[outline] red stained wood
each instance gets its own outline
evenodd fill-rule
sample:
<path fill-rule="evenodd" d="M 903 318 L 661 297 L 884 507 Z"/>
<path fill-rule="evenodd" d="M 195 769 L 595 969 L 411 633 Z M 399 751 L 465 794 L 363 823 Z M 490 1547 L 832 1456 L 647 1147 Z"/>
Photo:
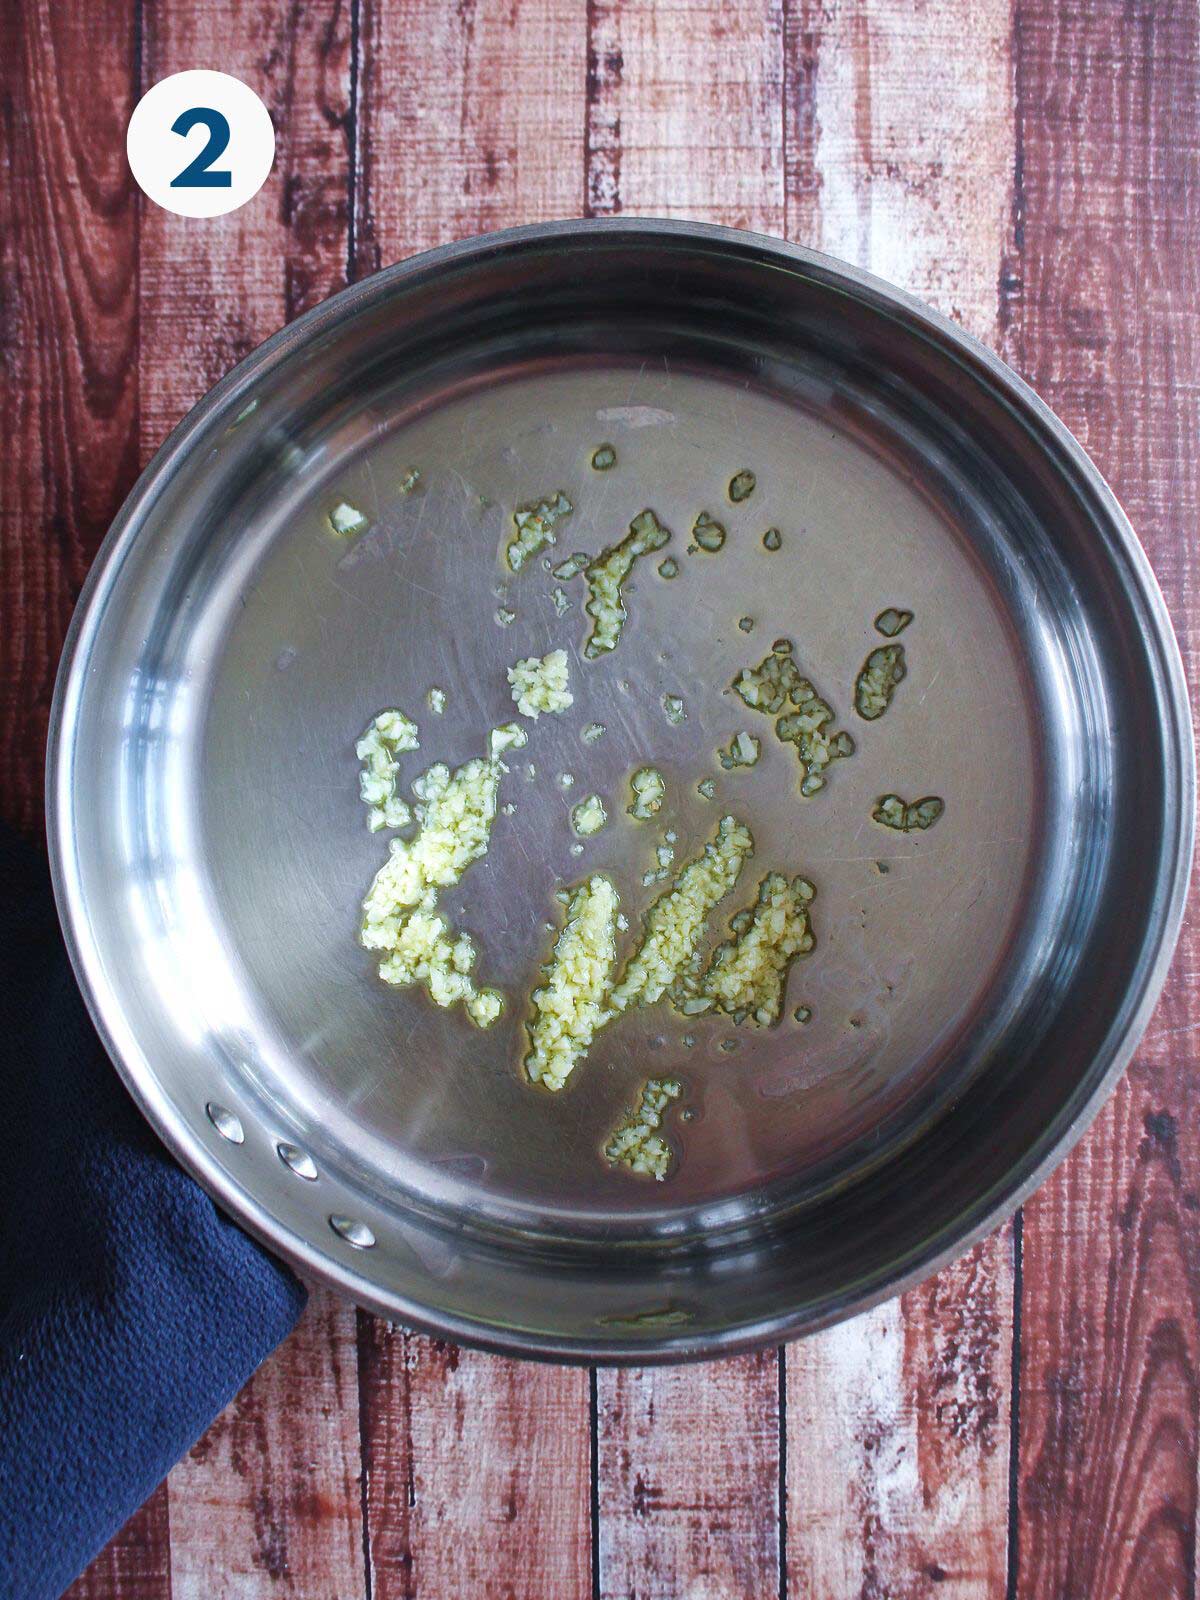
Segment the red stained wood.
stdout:
<path fill-rule="evenodd" d="M 1006 1579 L 1014 1255 L 1007 1229 L 906 1297 L 789 1349 L 787 1356 L 788 1593 L 813 1600 L 837 1594 L 990 1598 L 1003 1592 Z M 1011 191 L 1016 159 L 1008 0 L 971 0 L 904 6 L 789 0 L 785 19 L 786 167 L 789 236 L 869 268 L 922 296 L 993 344 L 999 333 L 998 283 L 1011 247 Z"/>
<path fill-rule="evenodd" d="M 779 1512 L 779 1355 L 775 1350 L 695 1368 L 612 1370 L 598 1373 L 599 1593 L 609 1600 L 671 1600 L 684 1595 L 700 1600 L 722 1600 L 728 1596 L 775 1596 L 779 1591 L 780 1541 Z"/>
<path fill-rule="evenodd" d="M 572 0 L 522 0 L 521 4 L 474 0 L 455 6 L 433 0 L 362 0 L 358 102 L 357 263 L 360 275 L 437 244 L 491 229 L 581 214 L 582 200 L 583 72 L 586 8 Z"/>
<path fill-rule="evenodd" d="M 67 1591 L 62 1600 L 168 1600 L 171 1595 L 168 1492 L 163 1483 Z"/>
<path fill-rule="evenodd" d="M 1200 505 L 1200 17 L 1191 3 L 1020 2 L 1015 9 L 1016 79 L 1019 111 L 1021 248 L 1015 259 L 1006 312 L 1010 356 L 1072 427 L 1109 477 L 1151 556 L 1174 616 L 1195 696 L 1200 653 L 1197 528 Z M 1079 1150 L 1026 1207 L 1019 1419 L 1018 1586 L 1021 1596 L 1156 1597 L 1194 1595 L 1200 1293 L 1197 1218 L 1200 1166 L 1195 1153 L 1198 933 L 1193 911 L 1160 1008 L 1132 1070 Z"/>
<path fill-rule="evenodd" d="M 236 75 L 262 95 L 276 127 L 276 164 L 263 189 L 241 209 L 213 220 L 177 217 L 148 202 L 142 207 L 140 301 L 143 454 L 149 456 L 183 414 L 229 369 L 281 325 L 344 285 L 349 242 L 350 21 L 348 0 L 320 7 L 269 0 L 173 0 L 146 10 L 144 50 L 147 83 L 184 68 L 210 63 Z"/>
<path fill-rule="evenodd" d="M 807 1600 L 846 1595 L 986 1597 L 1005 1592 L 1012 1294 L 1012 1237 L 1008 1232 L 981 1245 L 919 1289 L 806 1343 L 789 1347 L 787 1385 L 789 1594 Z"/>
<path fill-rule="evenodd" d="M 587 1432 L 588 1378 L 585 1371 L 553 1369 L 470 1352 L 395 1328 L 364 1314 L 361 1319 L 360 1390 L 364 1453 L 365 1489 L 373 1600 L 438 1600 L 452 1596 L 486 1596 L 495 1600 L 580 1600 L 591 1594 L 591 1541 L 587 1514 L 590 1452 Z"/>
<path fill-rule="evenodd" d="M 101 0 L 86 9 L 30 0 L 0 12 L 0 67 L 4 80 L 4 133 L 0 143 L 0 267 L 4 288 L 0 419 L 4 443 L 0 468 L 0 799 L 4 817 L 35 838 L 41 837 L 44 747 L 55 672 L 69 617 L 92 555 L 136 472 L 138 389 L 136 359 L 136 224 L 124 154 L 124 126 L 132 107 L 136 67 L 133 11 L 126 0 Z"/>
<path fill-rule="evenodd" d="M 172 1600 L 253 1600 L 271 1595 L 355 1600 L 366 1587 L 360 1488 L 355 1311 L 322 1291 L 314 1295 L 294 1333 L 255 1375 L 185 1459 L 169 1474 Z"/>
<path fill-rule="evenodd" d="M 1016 156 L 1008 0 L 951 0 L 937 3 L 863 5 L 853 0 L 788 0 L 785 23 L 787 216 L 789 238 L 870 269 L 920 296 L 994 346 L 999 338 L 998 274 L 1012 233 L 1012 185 Z"/>
<path fill-rule="evenodd" d="M 1100 1600 L 1166 1600 L 1192 1594 L 1196 1511 L 1198 1254 L 1194 1213 L 1200 1167 L 1185 1135 L 1200 1111 L 1190 1072 L 1136 1067 L 1077 1154 L 1026 1208 L 1024 1312 L 1021 1361 L 1017 1561 L 1021 1596 L 1095 1596 Z"/>
<path fill-rule="evenodd" d="M 588 215 L 632 214 L 688 218 L 777 233 L 783 232 L 782 0 L 593 0 L 588 9 L 587 142 L 586 197 Z"/>

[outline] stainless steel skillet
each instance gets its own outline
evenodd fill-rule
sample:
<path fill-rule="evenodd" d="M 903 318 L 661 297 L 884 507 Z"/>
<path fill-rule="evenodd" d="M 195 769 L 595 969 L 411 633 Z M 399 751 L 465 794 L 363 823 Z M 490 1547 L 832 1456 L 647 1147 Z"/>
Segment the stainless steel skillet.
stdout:
<path fill-rule="evenodd" d="M 1115 500 L 1068 432 L 998 359 L 919 303 L 861 272 L 775 241 L 697 225 L 616 221 L 521 229 L 422 255 L 348 290 L 270 340 L 215 388 L 166 442 L 125 505 L 88 579 L 61 667 L 50 745 L 49 830 L 60 907 L 81 984 L 118 1069 L 167 1143 L 231 1213 L 298 1267 L 392 1318 L 518 1354 L 641 1361 L 717 1354 L 818 1328 L 901 1289 L 990 1229 L 1065 1155 L 1123 1069 L 1158 993 L 1183 911 L 1195 804 L 1190 720 L 1178 652 L 1150 569 Z M 702 1026 L 659 1006 L 614 1024 L 561 1096 L 540 1095 L 521 1080 L 524 1004 L 553 936 L 556 888 L 593 869 L 612 873 L 634 922 L 657 890 L 641 885 L 659 835 L 623 817 L 623 785 L 646 759 L 666 774 L 678 862 L 695 853 L 724 809 L 753 820 L 758 868 L 801 871 L 816 884 L 817 949 L 791 972 L 786 1019 L 773 1029 Z M 565 717 L 542 717 L 509 774 L 490 852 L 447 901 L 511 1005 L 489 1031 L 379 982 L 356 937 L 358 903 L 386 847 L 365 828 L 353 743 L 377 710 L 401 705 L 421 722 L 421 761 L 464 762 L 512 711 L 504 668 L 560 644 L 571 652 L 577 703 Z M 533 564 L 514 579 L 501 560 L 514 506 L 561 487 L 577 507 L 553 556 L 610 545 L 647 504 L 673 529 L 679 576 L 638 568 L 621 646 L 602 662 L 581 662 L 583 589 Z M 713 753 L 753 722 L 728 686 L 784 634 L 859 746 L 811 801 L 797 796 L 794 752 L 769 738 L 753 771 L 725 771 Z M 685 1092 L 666 1124 L 677 1162 L 668 1182 L 637 1181 L 602 1159 L 603 1139 L 647 1077 L 674 1074 Z M 885 605 L 910 607 L 906 678 L 879 723 L 854 723 L 851 688 Z M 944 796 L 945 816 L 926 833 L 890 834 L 869 817 L 882 792 Z M 592 790 L 611 799 L 611 825 L 576 855 L 568 808 Z M 730 536 L 719 556 L 685 551 L 696 514 L 719 506 Z M 342 502 L 362 511 L 370 527 L 347 540 L 327 520 Z M 758 479 L 751 499 L 732 506 L 727 482 L 742 467 Z M 613 444 L 618 466 L 598 475 L 589 460 L 598 443 Z M 424 702 L 434 684 L 448 695 L 440 718 Z M 661 701 L 675 694 L 687 718 L 668 722 Z"/>

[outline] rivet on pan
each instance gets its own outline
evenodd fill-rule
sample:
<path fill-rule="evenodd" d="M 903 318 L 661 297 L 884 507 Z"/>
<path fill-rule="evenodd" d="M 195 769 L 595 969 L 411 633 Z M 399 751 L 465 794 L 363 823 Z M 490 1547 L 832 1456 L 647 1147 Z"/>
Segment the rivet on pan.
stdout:
<path fill-rule="evenodd" d="M 281 1142 L 276 1147 L 280 1160 L 298 1176 L 309 1181 L 315 1181 L 319 1175 L 314 1161 L 309 1155 L 292 1144 Z"/>
<path fill-rule="evenodd" d="M 355 1248 L 364 1249 L 373 1247 L 376 1243 L 375 1235 L 368 1225 L 359 1220 L 335 1214 L 329 1216 L 330 1225 L 335 1232 Z"/>
<path fill-rule="evenodd" d="M 231 1143 L 239 1145 L 243 1143 L 245 1136 L 243 1126 L 236 1114 L 215 1102 L 207 1102 L 206 1109 L 209 1119 L 220 1134 Z"/>

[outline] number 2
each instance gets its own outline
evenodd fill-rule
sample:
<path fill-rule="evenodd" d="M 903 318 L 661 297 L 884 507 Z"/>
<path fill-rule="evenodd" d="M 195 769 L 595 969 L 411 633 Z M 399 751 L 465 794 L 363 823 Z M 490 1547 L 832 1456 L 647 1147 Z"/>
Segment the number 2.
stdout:
<path fill-rule="evenodd" d="M 228 188 L 232 186 L 232 175 L 228 169 L 212 171 L 212 164 L 226 151 L 230 138 L 230 128 L 226 117 L 211 107 L 193 107 L 180 114 L 171 127 L 172 132 L 185 138 L 195 126 L 204 126 L 208 131 L 209 137 L 204 147 L 171 182 L 170 188 Z"/>

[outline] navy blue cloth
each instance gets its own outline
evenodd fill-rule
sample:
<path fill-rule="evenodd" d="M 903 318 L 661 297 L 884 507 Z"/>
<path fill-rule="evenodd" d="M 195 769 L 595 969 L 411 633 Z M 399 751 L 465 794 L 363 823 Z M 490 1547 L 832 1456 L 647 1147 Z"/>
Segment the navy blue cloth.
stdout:
<path fill-rule="evenodd" d="M 6 1600 L 54 1600 L 195 1441 L 294 1324 L 306 1296 L 299 1282 L 224 1217 L 164 1149 L 127 1095 L 91 1025 L 65 955 L 44 861 L 11 834 L 0 834 L 0 1595 Z"/>

